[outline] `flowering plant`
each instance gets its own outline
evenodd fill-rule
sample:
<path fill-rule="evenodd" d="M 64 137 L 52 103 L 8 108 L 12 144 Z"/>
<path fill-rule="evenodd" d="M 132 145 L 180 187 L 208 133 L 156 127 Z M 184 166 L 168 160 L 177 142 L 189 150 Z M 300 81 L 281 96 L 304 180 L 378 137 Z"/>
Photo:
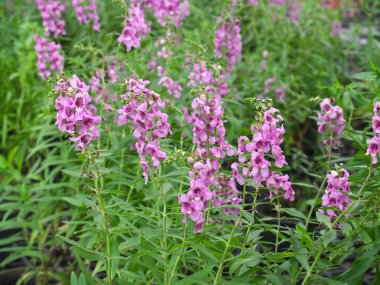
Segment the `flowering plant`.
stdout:
<path fill-rule="evenodd" d="M 91 0 L 36 0 L 29 8 L 20 0 L 0 4 L 3 49 L 0 54 L 2 87 L 0 154 L 1 219 L 0 223 L 1 265 L 5 274 L 17 273 L 17 284 L 183 284 L 360 284 L 369 280 L 375 285 L 379 277 L 378 214 L 379 205 L 378 158 L 380 152 L 380 75 L 376 34 L 371 29 L 377 24 L 376 3 L 359 5 L 346 1 L 342 7 L 318 1 L 284 0 L 244 0 L 226 1 L 158 0 L 105 1 Z"/>

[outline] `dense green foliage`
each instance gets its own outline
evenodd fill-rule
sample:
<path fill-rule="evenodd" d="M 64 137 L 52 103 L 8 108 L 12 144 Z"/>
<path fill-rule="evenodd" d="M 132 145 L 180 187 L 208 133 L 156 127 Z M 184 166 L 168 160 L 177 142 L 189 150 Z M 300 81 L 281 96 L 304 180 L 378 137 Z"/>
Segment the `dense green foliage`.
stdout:
<path fill-rule="evenodd" d="M 97 108 L 103 119 L 101 137 L 91 145 L 91 152 L 77 153 L 72 143 L 57 129 L 54 97 L 48 95 L 53 86 L 40 78 L 37 73 L 33 34 L 43 34 L 39 12 L 32 1 L 16 0 L 0 2 L 0 194 L 0 280 L 17 275 L 19 284 L 139 284 L 329 284 L 378 284 L 380 280 L 380 233 L 379 170 L 365 154 L 372 133 L 371 124 L 373 103 L 380 100 L 380 54 L 376 15 L 379 8 L 376 1 L 363 1 L 356 17 L 345 23 L 345 38 L 331 35 L 331 27 L 334 22 L 342 21 L 341 10 L 324 9 L 315 0 L 304 0 L 298 23 L 290 22 L 283 7 L 270 8 L 264 0 L 256 7 L 248 7 L 245 1 L 239 1 L 232 15 L 240 20 L 243 47 L 242 60 L 228 77 L 229 93 L 224 99 L 226 140 L 236 147 L 239 136 L 249 136 L 251 123 L 255 121 L 255 107 L 245 101 L 263 92 L 267 78 L 276 77 L 277 86 L 286 86 L 285 101 L 278 101 L 274 92 L 268 95 L 284 117 L 284 152 L 288 162 L 286 169 L 296 194 L 294 203 L 268 197 L 268 191 L 248 185 L 245 207 L 240 217 L 218 216 L 220 223 L 206 222 L 203 233 L 193 233 L 193 224 L 190 220 L 184 225 L 178 197 L 189 190 L 189 166 L 185 158 L 193 151 L 192 126 L 184 120 L 182 107 L 190 107 L 195 91 L 186 86 L 189 74 L 183 67 L 187 51 L 216 70 L 225 62 L 214 58 L 213 38 L 219 15 L 230 17 L 230 1 L 190 1 L 190 12 L 181 27 L 161 27 L 151 14 L 152 30 L 139 48 L 128 52 L 117 42 L 128 6 L 127 1 L 97 1 L 102 28 L 98 34 L 87 26 L 79 26 L 73 11 L 65 11 L 67 36 L 59 38 L 65 60 L 64 72 L 68 75 L 76 74 L 86 82 L 111 59 L 117 60 L 123 68 L 118 82 L 106 85 L 109 94 L 124 94 L 124 81 L 132 76 L 152 81 L 149 88 L 171 101 L 164 108 L 169 115 L 172 133 L 162 144 L 169 157 L 145 185 L 136 151 L 129 149 L 134 140 L 129 126 L 119 127 L 114 119 L 114 113 Z M 352 203 L 348 209 L 349 216 L 341 216 L 339 229 L 324 215 L 316 214 L 321 205 L 326 173 L 341 162 L 350 173 Z M 342 138 L 342 146 L 330 154 L 317 131 L 316 119 L 320 98 L 335 98 L 336 104 L 343 108 L 346 125 Z M 169 74 L 183 86 L 182 97 L 175 100 L 160 84 L 156 74 L 148 70 L 147 65 L 157 51 L 153 43 L 168 30 L 180 36 L 181 45 L 172 45 L 174 56 L 162 62 Z M 222 172 L 228 174 L 235 157 L 226 157 Z M 264 50 L 270 51 L 264 71 L 260 66 Z M 112 103 L 115 110 L 121 106 L 118 100 Z M 217 209 L 212 209 L 213 215 L 219 215 Z"/>

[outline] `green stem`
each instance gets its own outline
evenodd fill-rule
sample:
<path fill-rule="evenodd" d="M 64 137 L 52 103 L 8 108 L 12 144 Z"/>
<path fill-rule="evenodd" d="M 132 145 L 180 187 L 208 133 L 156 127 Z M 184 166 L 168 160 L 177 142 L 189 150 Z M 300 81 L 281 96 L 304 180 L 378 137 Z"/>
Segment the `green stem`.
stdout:
<path fill-rule="evenodd" d="M 243 189 L 243 203 L 242 203 L 240 212 L 239 217 L 235 224 L 234 225 L 228 240 L 224 251 L 222 257 L 221 261 L 220 261 L 217 273 L 213 283 L 214 285 L 218 284 L 221 277 L 225 260 L 232 240 L 235 232 L 238 226 L 241 222 L 242 218 L 242 214 L 244 210 L 245 206 L 246 194 L 246 184 L 244 184 Z"/>
<path fill-rule="evenodd" d="M 256 187 L 254 198 L 252 206 L 252 220 L 249 225 L 248 227 L 244 238 L 242 251 L 240 255 L 241 256 L 245 254 L 245 250 L 247 245 L 248 240 L 250 231 L 253 226 L 255 217 L 255 211 L 258 194 L 258 190 L 260 190 Z M 241 266 L 243 265 L 240 265 L 237 270 L 235 277 L 238 277 L 240 272 Z"/>
<path fill-rule="evenodd" d="M 111 257 L 111 247 L 110 230 L 109 226 L 108 215 L 106 209 L 105 203 L 101 194 L 102 190 L 100 186 L 99 180 L 101 179 L 101 176 L 94 157 L 91 151 L 92 150 L 89 150 L 90 158 L 92 164 L 93 164 L 95 171 L 94 183 L 95 185 L 95 192 L 97 200 L 103 220 L 104 226 L 104 230 L 106 241 L 106 260 L 107 276 L 109 284 L 112 284 L 112 277 L 111 270 L 112 266 Z"/>
<path fill-rule="evenodd" d="M 177 270 L 177 268 L 182 257 L 186 243 L 186 234 L 188 229 L 187 226 L 187 221 L 186 224 L 184 228 L 184 231 L 183 236 L 181 249 L 180 253 L 177 258 L 174 265 L 172 270 L 171 273 L 168 283 L 168 285 L 172 284 L 172 282 Z"/>
<path fill-rule="evenodd" d="M 275 253 L 279 252 L 278 251 L 279 239 L 280 228 L 281 216 L 281 207 L 279 197 L 277 197 L 277 208 L 276 206 L 277 214 L 277 225 L 276 238 L 275 249 Z"/>
<path fill-rule="evenodd" d="M 161 245 L 162 246 L 164 251 L 163 254 L 163 258 L 165 263 L 164 274 L 164 284 L 168 284 L 168 264 L 167 243 L 167 206 L 165 193 L 160 185 L 160 171 L 159 168 L 156 172 L 156 181 L 155 185 L 156 190 L 155 190 L 157 193 L 157 188 L 159 188 L 161 195 L 163 199 L 163 208 L 162 221 L 161 223 L 164 231 L 163 238 Z M 160 217 L 159 206 L 157 202 L 158 216 L 158 220 L 160 220 Z"/>

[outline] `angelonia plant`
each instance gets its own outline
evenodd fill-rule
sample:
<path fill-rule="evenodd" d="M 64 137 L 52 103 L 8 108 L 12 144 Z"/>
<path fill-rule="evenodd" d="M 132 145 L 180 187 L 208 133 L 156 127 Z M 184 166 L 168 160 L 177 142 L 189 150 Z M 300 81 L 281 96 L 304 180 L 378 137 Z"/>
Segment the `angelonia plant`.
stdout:
<path fill-rule="evenodd" d="M 338 83 L 332 87 L 319 90 L 322 97 L 314 97 L 309 100 L 316 117 L 310 111 L 309 122 L 320 163 L 306 178 L 295 169 L 295 158 L 292 154 L 294 138 L 288 130 L 292 115 L 285 110 L 287 104 L 291 104 L 292 84 L 281 79 L 268 46 L 259 47 L 253 51 L 257 56 L 256 69 L 263 73 L 254 91 L 239 98 L 239 87 L 245 85 L 236 77 L 244 72 L 245 57 L 252 51 L 245 51 L 245 10 L 260 9 L 271 14 L 274 22 L 281 16 L 289 27 L 299 27 L 307 1 L 224 1 L 223 9 L 208 19 L 208 42 L 196 42 L 187 37 L 186 26 L 194 7 L 191 0 L 147 0 L 115 1 L 114 5 L 124 14 L 115 18 L 117 30 L 110 33 L 112 43 L 109 51 L 83 41 L 75 47 L 85 58 L 77 66 L 69 59 L 63 67 L 63 55 L 72 52 L 58 43 L 69 34 L 64 16 L 71 12 L 77 29 L 90 29 L 89 42 L 109 25 L 97 14 L 102 1 L 88 0 L 36 0 L 36 6 L 41 13 L 42 27 L 35 37 L 38 75 L 52 84 L 51 98 L 56 112 L 55 124 L 63 144 L 72 144 L 79 167 L 67 170 L 78 179 L 77 201 L 69 200 L 82 211 L 58 230 L 57 237 L 69 247 L 75 259 L 71 275 L 71 284 L 351 284 L 353 271 L 344 270 L 337 276 L 328 275 L 328 270 L 342 265 L 348 253 L 360 255 L 358 265 L 364 257 L 351 241 L 361 234 L 356 230 L 364 225 L 368 207 L 374 209 L 370 199 L 379 186 L 374 174 L 380 147 L 380 105 L 374 91 L 379 75 L 378 70 L 359 76 L 365 82 L 343 86 Z M 354 119 L 361 117 L 368 119 L 370 110 L 356 111 L 354 104 L 373 105 L 372 134 L 368 122 L 358 126 Z M 353 145 L 354 152 L 350 161 L 343 156 L 348 144 Z M 372 257 L 378 268 L 378 244 L 376 253 Z M 372 98 L 363 95 L 369 88 Z M 364 252 L 372 250 L 363 244 Z M 134 67 L 137 58 L 142 64 Z M 244 78 L 246 82 L 257 78 Z"/>

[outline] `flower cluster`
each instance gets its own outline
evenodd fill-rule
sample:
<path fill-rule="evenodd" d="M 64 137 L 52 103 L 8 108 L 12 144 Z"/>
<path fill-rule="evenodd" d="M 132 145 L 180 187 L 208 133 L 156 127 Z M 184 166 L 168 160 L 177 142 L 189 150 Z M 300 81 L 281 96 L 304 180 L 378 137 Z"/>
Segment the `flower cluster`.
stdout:
<path fill-rule="evenodd" d="M 117 73 L 120 69 L 116 60 L 112 60 L 107 66 L 106 70 L 100 69 L 97 70 L 90 80 L 90 89 L 96 94 L 95 101 L 96 104 L 104 104 L 104 108 L 107 110 L 113 110 L 112 106 L 108 104 L 110 100 L 108 92 L 107 91 L 104 83 L 108 82 L 113 83 L 117 82 L 118 78 L 118 73 Z M 113 101 L 116 101 L 116 96 L 112 94 L 111 99 Z"/>
<path fill-rule="evenodd" d="M 219 29 L 215 30 L 214 49 L 214 53 L 215 57 L 225 57 L 228 71 L 231 72 L 235 63 L 241 59 L 242 43 L 242 38 L 240 32 L 240 25 L 237 19 L 233 18 L 232 17 L 231 21 L 224 21 L 221 25 Z M 218 21 L 219 23 L 223 20 L 219 17 Z"/>
<path fill-rule="evenodd" d="M 366 154 L 371 156 L 372 158 L 372 163 L 375 164 L 377 163 L 377 156 L 379 155 L 380 151 L 380 102 L 376 102 L 374 105 L 374 112 L 372 120 L 372 128 L 374 133 L 374 137 L 371 138 L 369 142 L 368 148 Z"/>
<path fill-rule="evenodd" d="M 233 163 L 231 167 L 233 172 L 233 176 L 239 184 L 243 185 L 246 178 L 252 179 L 252 183 L 258 187 L 263 187 L 264 181 L 270 193 L 270 198 L 273 194 L 277 194 L 281 188 L 284 192 L 284 198 L 291 201 L 294 201 L 294 194 L 288 175 L 280 175 L 275 170 L 271 170 L 273 165 L 280 169 L 286 164 L 285 158 L 280 145 L 283 140 L 283 135 L 285 131 L 281 124 L 283 120 L 278 110 L 272 107 L 267 110 L 264 109 L 261 114 L 261 119 L 259 123 L 250 127 L 253 134 L 252 140 L 245 136 L 240 137 L 238 141 L 238 149 L 239 163 Z M 270 161 L 274 157 L 274 163 Z M 241 174 L 239 171 L 241 167 Z"/>
<path fill-rule="evenodd" d="M 179 83 L 169 76 L 167 71 L 163 66 L 159 65 L 157 61 L 162 61 L 159 59 L 167 59 L 172 56 L 173 56 L 174 52 L 168 46 L 174 45 L 179 45 L 179 39 L 178 35 L 174 34 L 168 29 L 165 35 L 160 37 L 155 41 L 154 46 L 156 49 L 160 49 L 156 52 L 157 62 L 155 59 L 151 60 L 148 64 L 148 70 L 156 70 L 158 75 L 160 78 L 158 84 L 166 89 L 168 94 L 172 95 L 175 98 L 180 98 L 181 96 L 182 87 Z M 169 45 L 169 40 L 172 43 Z"/>
<path fill-rule="evenodd" d="M 131 2 L 132 6 L 139 6 L 148 8 L 155 16 L 158 20 L 161 25 L 164 26 L 166 25 L 166 20 L 169 19 L 171 23 L 176 27 L 180 27 L 185 17 L 189 15 L 189 2 L 186 0 L 183 3 L 179 0 L 132 0 Z"/>
<path fill-rule="evenodd" d="M 140 164 L 143 170 L 144 179 L 147 184 L 149 173 L 149 165 L 151 161 L 152 167 L 159 168 L 161 160 L 166 159 L 166 153 L 160 149 L 160 142 L 158 139 L 166 137 L 170 132 L 170 126 L 168 122 L 168 114 L 161 112 L 159 108 L 163 106 L 163 102 L 161 100 L 159 95 L 153 91 L 149 90 L 146 86 L 150 81 L 138 81 L 131 79 L 126 82 L 127 94 L 121 95 L 121 99 L 125 99 L 126 103 L 122 108 L 118 110 L 118 125 L 123 125 L 131 121 L 131 126 L 133 131 L 133 135 L 137 140 L 135 146 L 140 158 Z"/>
<path fill-rule="evenodd" d="M 91 98 L 88 92 L 90 88 L 80 80 L 75 74 L 69 81 L 63 78 L 58 81 L 55 87 L 55 91 L 58 95 L 58 96 L 55 102 L 55 106 L 58 112 L 56 122 L 60 131 L 68 133 L 73 136 L 70 140 L 76 143 L 75 149 L 84 152 L 91 141 L 99 136 L 98 124 L 102 121 L 100 116 L 96 116 L 92 110 L 91 102 Z"/>
<path fill-rule="evenodd" d="M 37 66 L 41 79 L 44 80 L 50 76 L 53 71 L 61 72 L 63 68 L 63 58 L 60 54 L 61 46 L 49 41 L 45 38 L 40 38 L 36 34 L 34 38 L 35 42 L 35 48 L 37 56 Z"/>
<path fill-rule="evenodd" d="M 341 107 L 337 106 L 333 106 L 330 99 L 326 98 L 320 103 L 321 112 L 318 112 L 318 132 L 325 135 L 323 142 L 324 144 L 331 147 L 336 147 L 340 145 L 340 139 L 342 134 L 345 127 L 345 120 L 343 116 L 343 111 Z"/>
<path fill-rule="evenodd" d="M 141 7 L 138 6 L 130 8 L 128 12 L 129 16 L 125 23 L 124 29 L 118 39 L 118 42 L 125 45 L 127 51 L 129 51 L 133 48 L 139 48 L 141 42 L 147 35 L 150 29 L 150 23 L 145 21 L 145 16 L 143 11 Z"/>
<path fill-rule="evenodd" d="M 282 7 L 286 7 L 287 11 L 287 15 L 290 21 L 295 22 L 297 22 L 299 19 L 299 15 L 301 8 L 300 2 L 303 0 L 269 0 L 268 3 L 270 7 L 274 7 L 278 6 Z"/>
<path fill-rule="evenodd" d="M 168 93 L 169 94 L 173 96 L 175 98 L 180 98 L 181 96 L 182 86 L 176 82 L 176 81 L 171 78 L 167 76 L 162 76 L 158 83 L 158 84 L 166 88 Z"/>
<path fill-rule="evenodd" d="M 239 195 L 239 192 L 236 186 L 234 179 L 223 175 L 218 176 L 219 184 L 219 189 L 215 192 L 213 202 L 213 206 L 218 207 L 222 207 L 222 211 L 227 215 L 233 215 L 237 216 L 240 212 L 240 207 L 236 206 L 242 203 L 242 199 Z"/>
<path fill-rule="evenodd" d="M 350 182 L 348 181 L 349 173 L 343 168 L 341 168 L 336 171 L 334 170 L 327 174 L 328 185 L 322 198 L 322 206 L 330 208 L 325 210 L 320 210 L 321 213 L 329 216 L 333 221 L 337 216 L 336 211 L 343 211 L 347 208 L 351 201 L 348 196 L 349 193 L 351 193 L 350 188 Z"/>
<path fill-rule="evenodd" d="M 221 119 L 224 112 L 220 100 L 209 94 L 205 93 L 202 93 L 192 101 L 192 105 L 193 111 L 191 117 L 187 119 L 193 124 L 193 143 L 197 145 L 197 156 L 204 158 L 210 155 L 218 159 L 224 158 L 226 154 L 232 155 L 233 151 L 230 145 L 226 141 L 224 137 L 226 132 L 224 126 L 224 121 Z"/>
<path fill-rule="evenodd" d="M 65 20 L 62 19 L 62 13 L 65 9 L 64 5 L 62 5 L 60 0 L 36 0 L 37 7 L 40 11 L 42 19 L 42 24 L 45 29 L 47 36 L 52 35 L 56 38 L 60 35 L 66 35 L 65 26 Z"/>
<path fill-rule="evenodd" d="M 215 96 L 217 100 L 221 100 L 224 96 L 228 94 L 229 90 L 228 89 L 228 83 L 222 80 L 226 77 L 226 73 L 221 73 L 218 79 L 214 74 L 214 73 L 208 70 L 205 62 L 201 62 L 193 64 L 193 69 L 189 75 L 189 80 L 188 86 L 192 87 L 196 87 L 200 86 L 202 87 L 213 96 Z"/>
<path fill-rule="evenodd" d="M 195 232 L 202 232 L 205 220 L 204 216 L 210 200 L 210 205 L 219 206 L 223 204 L 230 205 L 238 204 L 241 200 L 238 196 L 237 190 L 233 180 L 226 182 L 219 173 L 221 160 L 227 155 L 233 155 L 232 147 L 225 140 L 225 132 L 224 123 L 222 119 L 223 111 L 221 100 L 216 94 L 200 91 L 197 97 L 193 100 L 192 105 L 193 112 L 191 116 L 187 115 L 187 120 L 193 124 L 193 143 L 197 145 L 194 152 L 195 162 L 192 169 L 189 174 L 190 178 L 190 191 L 180 197 L 179 202 L 182 206 L 182 211 L 185 215 L 185 221 L 188 213 L 195 224 Z M 226 213 L 230 214 L 234 214 L 238 213 L 236 209 L 232 209 L 228 210 L 228 207 L 224 207 Z M 200 193 L 195 195 L 194 193 Z"/>
<path fill-rule="evenodd" d="M 92 20 L 92 28 L 96 31 L 100 31 L 100 28 L 99 17 L 97 13 L 97 9 L 96 5 L 95 0 L 89 0 L 89 3 L 86 5 L 87 0 L 72 0 L 72 3 L 75 9 L 78 21 L 79 21 L 80 25 L 85 24 L 89 24 Z"/>
<path fill-rule="evenodd" d="M 190 189 L 187 193 L 180 196 L 179 201 L 182 207 L 181 210 L 184 215 L 183 223 L 185 223 L 188 215 L 191 220 L 195 222 L 195 232 L 201 232 L 203 229 L 203 225 L 205 221 L 204 213 L 208 208 L 208 202 L 212 200 L 213 196 L 213 192 L 210 190 L 210 186 L 217 183 L 217 182 L 213 174 L 215 170 L 213 165 L 211 164 L 210 160 L 206 160 L 206 162 L 201 162 L 199 161 L 194 163 L 189 173 L 190 179 Z"/>

